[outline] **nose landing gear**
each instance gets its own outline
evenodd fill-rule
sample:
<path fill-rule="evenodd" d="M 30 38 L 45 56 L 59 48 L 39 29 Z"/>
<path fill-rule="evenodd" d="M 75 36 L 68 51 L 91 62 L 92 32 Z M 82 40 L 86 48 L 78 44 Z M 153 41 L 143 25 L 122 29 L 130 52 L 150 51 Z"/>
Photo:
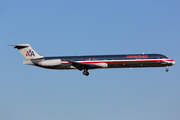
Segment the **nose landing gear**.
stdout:
<path fill-rule="evenodd" d="M 166 72 L 170 71 L 169 70 L 167 65 L 166 68 Z"/>
<path fill-rule="evenodd" d="M 83 72 L 84 75 L 88 76 L 89 74 L 88 70 L 86 68 Z"/>

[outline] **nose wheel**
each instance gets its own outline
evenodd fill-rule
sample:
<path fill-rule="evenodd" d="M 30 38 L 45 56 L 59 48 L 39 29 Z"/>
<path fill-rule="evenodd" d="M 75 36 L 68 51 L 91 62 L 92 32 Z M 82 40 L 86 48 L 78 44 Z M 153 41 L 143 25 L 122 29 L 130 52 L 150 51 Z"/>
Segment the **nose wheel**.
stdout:
<path fill-rule="evenodd" d="M 169 70 L 167 65 L 166 70 L 167 73 Z"/>
<path fill-rule="evenodd" d="M 84 70 L 83 73 L 83 75 L 88 76 L 89 74 L 88 70 Z"/>

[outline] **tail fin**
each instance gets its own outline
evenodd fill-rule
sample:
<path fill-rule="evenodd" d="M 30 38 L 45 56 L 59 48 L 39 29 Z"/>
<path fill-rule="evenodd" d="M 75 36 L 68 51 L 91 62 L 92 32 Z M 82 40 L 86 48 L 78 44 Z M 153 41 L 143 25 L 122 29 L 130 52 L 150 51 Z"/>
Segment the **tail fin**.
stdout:
<path fill-rule="evenodd" d="M 39 55 L 36 51 L 33 50 L 29 44 L 17 44 L 19 45 L 15 45 L 14 48 L 17 48 L 25 58 L 26 59 L 35 59 L 43 57 L 44 56 Z"/>

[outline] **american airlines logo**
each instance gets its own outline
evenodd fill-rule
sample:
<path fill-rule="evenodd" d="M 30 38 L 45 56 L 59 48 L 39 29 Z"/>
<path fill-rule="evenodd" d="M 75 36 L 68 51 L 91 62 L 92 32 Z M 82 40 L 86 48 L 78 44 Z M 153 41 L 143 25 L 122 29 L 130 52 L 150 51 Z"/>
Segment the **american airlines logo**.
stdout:
<path fill-rule="evenodd" d="M 148 55 L 127 55 L 126 59 L 127 58 L 148 58 Z"/>
<path fill-rule="evenodd" d="M 30 57 L 31 56 L 35 56 L 34 52 L 30 50 L 26 52 L 26 57 L 29 56 Z"/>

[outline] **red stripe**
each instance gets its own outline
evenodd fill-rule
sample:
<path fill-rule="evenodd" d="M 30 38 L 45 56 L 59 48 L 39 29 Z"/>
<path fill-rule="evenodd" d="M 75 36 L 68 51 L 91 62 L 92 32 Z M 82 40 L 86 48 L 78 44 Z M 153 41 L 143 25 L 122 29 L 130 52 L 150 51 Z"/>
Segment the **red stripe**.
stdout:
<path fill-rule="evenodd" d="M 141 62 L 161 62 L 172 61 L 174 60 L 168 59 L 164 60 L 156 59 L 154 60 L 128 60 L 122 61 L 124 60 L 116 61 L 90 61 L 86 62 L 84 61 L 80 63 L 129 63 L 134 62 L 132 63 Z M 71 64 L 73 63 L 67 62 L 63 62 L 60 64 Z"/>

